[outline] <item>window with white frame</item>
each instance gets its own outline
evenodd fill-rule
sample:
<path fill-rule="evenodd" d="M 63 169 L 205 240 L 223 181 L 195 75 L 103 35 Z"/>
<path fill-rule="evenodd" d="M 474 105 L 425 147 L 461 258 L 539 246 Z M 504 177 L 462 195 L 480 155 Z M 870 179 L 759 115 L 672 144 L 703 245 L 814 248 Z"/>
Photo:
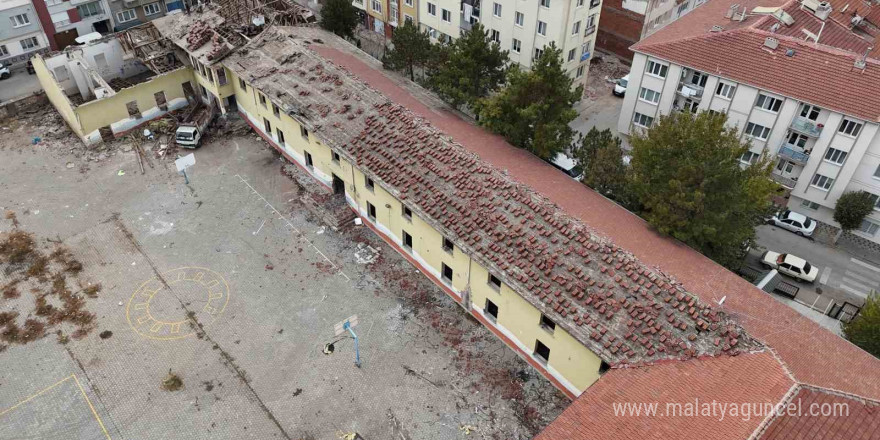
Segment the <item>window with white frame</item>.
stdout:
<path fill-rule="evenodd" d="M 405 23 L 413 24 L 414 22 L 414 18 L 411 16 L 407 14 L 404 14 L 404 17 Z"/>
<path fill-rule="evenodd" d="M 596 24 L 597 16 L 599 14 L 591 14 L 587 19 L 586 23 L 585 36 L 590 34 L 594 28 Z"/>
<path fill-rule="evenodd" d="M 502 9 L 502 5 L 498 3 L 494 3 L 493 6 L 493 15 L 500 18 L 501 16 Z"/>
<path fill-rule="evenodd" d="M 818 203 L 808 200 L 804 199 L 806 200 L 802 200 L 801 207 L 812 210 L 818 210 L 820 206 Z"/>
<path fill-rule="evenodd" d="M 877 195 L 872 193 L 868 193 L 873 203 L 873 209 L 876 210 L 880 210 L 880 196 Z"/>
<path fill-rule="evenodd" d="M 405 0 L 405 3 L 406 5 L 411 7 L 414 6 L 414 1 L 412 0 Z"/>
<path fill-rule="evenodd" d="M 372 0 L 371 5 L 372 10 L 376 12 L 381 13 L 382 11 L 382 7 L 381 3 L 377 0 Z"/>
<path fill-rule="evenodd" d="M 749 151 L 746 151 L 739 159 L 742 163 L 750 165 L 755 163 L 755 161 L 757 161 L 760 156 L 760 154 Z"/>
<path fill-rule="evenodd" d="M 429 15 L 435 16 L 437 15 L 436 10 L 436 4 L 435 4 L 428 2 L 427 5 L 427 11 Z"/>
<path fill-rule="evenodd" d="M 746 135 L 752 138 L 760 140 L 765 140 L 769 137 L 770 130 L 769 128 L 755 123 L 749 122 L 746 127 L 745 134 Z"/>
<path fill-rule="evenodd" d="M 878 166 L 873 175 L 874 178 L 880 179 L 880 166 Z"/>
<path fill-rule="evenodd" d="M 866 219 L 862 221 L 862 222 L 858 230 L 873 237 L 880 229 L 880 225 L 876 224 Z"/>
<path fill-rule="evenodd" d="M 495 43 L 500 44 L 500 33 L 498 30 L 492 29 L 490 31 L 490 40 L 494 42 Z"/>
<path fill-rule="evenodd" d="M 70 18 L 67 12 L 54 13 L 50 15 L 52 22 L 56 27 L 65 25 L 70 24 Z"/>
<path fill-rule="evenodd" d="M 816 121 L 822 109 L 813 105 L 807 104 L 803 104 L 801 110 L 800 116 L 809 120 Z"/>
<path fill-rule="evenodd" d="M 601 0 L 591 0 L 590 4 L 590 8 L 594 8 L 600 5 L 601 4 Z"/>
<path fill-rule="evenodd" d="M 143 6 L 144 12 L 146 16 L 154 15 L 159 13 L 163 10 L 162 9 L 159 3 L 158 2 L 149 4 Z"/>
<path fill-rule="evenodd" d="M 516 11 L 518 12 L 515 12 L 515 17 L 514 24 L 518 26 L 522 27 L 524 23 L 524 14 L 520 12 Z"/>
<path fill-rule="evenodd" d="M 7 49 L 6 45 L 0 45 L 0 56 L 5 56 L 9 55 L 8 49 Z"/>
<path fill-rule="evenodd" d="M 80 17 L 84 18 L 103 14 L 103 10 L 99 2 L 93 2 L 77 6 L 78 14 L 79 12 Z"/>
<path fill-rule="evenodd" d="M 843 164 L 848 153 L 834 148 L 829 148 L 826 152 L 824 159 L 826 161 L 834 164 L 839 165 Z"/>
<path fill-rule="evenodd" d="M 778 112 L 781 106 L 782 100 L 777 98 L 771 97 L 764 94 L 759 94 L 755 107 L 774 113 Z"/>
<path fill-rule="evenodd" d="M 441 17 L 444 22 L 451 23 L 451 13 L 450 11 L 445 9 L 441 9 Z"/>
<path fill-rule="evenodd" d="M 542 21 L 538 21 L 537 24 L 537 32 L 539 35 L 546 36 L 547 28 L 547 23 L 546 23 Z"/>
<path fill-rule="evenodd" d="M 35 37 L 31 37 L 19 41 L 23 50 L 28 50 L 39 47 L 39 43 L 37 38 Z"/>
<path fill-rule="evenodd" d="M 666 78 L 668 71 L 668 66 L 654 61 L 648 61 L 646 71 L 648 74 L 662 78 Z"/>
<path fill-rule="evenodd" d="M 31 23 L 27 14 L 18 14 L 10 17 L 12 24 L 14 28 L 25 26 Z"/>
<path fill-rule="evenodd" d="M 656 91 L 643 87 L 640 89 L 639 98 L 640 100 L 654 104 L 658 104 L 660 97 L 660 93 Z"/>
<path fill-rule="evenodd" d="M 549 8 L 550 6 L 550 0 L 540 0 L 540 5 L 545 8 Z"/>
<path fill-rule="evenodd" d="M 802 149 L 804 149 L 809 138 L 805 135 L 791 131 L 787 140 L 787 144 L 792 146 L 796 146 Z"/>
<path fill-rule="evenodd" d="M 585 65 L 582 65 L 578 67 L 578 68 L 575 75 L 576 78 L 579 78 L 583 76 L 585 71 Z"/>
<path fill-rule="evenodd" d="M 635 112 L 633 121 L 634 125 L 647 128 L 652 126 L 654 118 L 637 112 Z"/>
<path fill-rule="evenodd" d="M 535 48 L 534 55 L 534 59 L 536 60 L 540 58 L 543 54 L 544 52 L 543 48 Z"/>
<path fill-rule="evenodd" d="M 517 39 L 514 38 L 512 41 L 512 46 L 511 50 L 516 53 L 520 53 L 521 49 L 521 41 Z"/>
<path fill-rule="evenodd" d="M 119 23 L 123 23 L 135 20 L 137 18 L 134 9 L 130 9 L 117 12 L 117 20 Z"/>
<path fill-rule="evenodd" d="M 574 60 L 576 55 L 576 49 L 572 48 L 568 53 L 567 61 L 569 61 L 569 62 Z"/>
<path fill-rule="evenodd" d="M 856 137 L 858 136 L 860 132 L 863 124 L 844 117 L 838 130 L 839 133 L 849 136 Z"/>
<path fill-rule="evenodd" d="M 736 89 L 735 85 L 723 82 L 719 82 L 716 91 L 716 95 L 725 99 L 732 99 L 733 96 Z"/>
<path fill-rule="evenodd" d="M 571 34 L 574 35 L 579 34 L 580 31 L 581 21 L 578 21 L 573 24 L 573 25 Z"/>
<path fill-rule="evenodd" d="M 830 189 L 835 179 L 816 173 L 811 182 L 811 186 L 815 187 L 822 190 L 826 191 Z"/>

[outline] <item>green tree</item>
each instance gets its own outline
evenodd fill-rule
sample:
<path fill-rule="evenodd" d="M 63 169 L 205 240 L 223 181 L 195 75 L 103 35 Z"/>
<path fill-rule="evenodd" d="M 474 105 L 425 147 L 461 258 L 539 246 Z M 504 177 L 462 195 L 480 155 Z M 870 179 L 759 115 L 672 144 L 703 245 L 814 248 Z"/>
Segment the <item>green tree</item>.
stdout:
<path fill-rule="evenodd" d="M 769 179 L 773 164 L 764 154 L 752 165 L 743 166 L 739 159 L 749 150 L 749 143 L 740 141 L 737 128 L 726 126 L 726 115 L 703 112 L 695 115 L 689 112 L 675 112 L 670 115 L 662 116 L 654 127 L 642 133 L 637 132 L 631 137 L 632 151 L 630 189 L 642 209 L 640 215 L 661 233 L 673 236 L 728 268 L 737 268 L 741 263 L 744 246 L 753 242 L 756 227 L 772 211 L 771 196 L 779 187 Z"/>
<path fill-rule="evenodd" d="M 586 136 L 581 136 L 573 146 L 572 151 L 573 158 L 584 173 L 583 183 L 602 194 L 626 205 L 624 198 L 626 187 L 626 167 L 623 162 L 623 152 L 620 139 L 612 134 L 609 129 L 600 131 L 592 127 Z"/>
<path fill-rule="evenodd" d="M 393 49 L 387 53 L 383 62 L 386 68 L 402 71 L 409 75 L 411 80 L 415 81 L 415 67 L 424 66 L 430 59 L 432 46 L 427 32 L 421 31 L 411 22 L 405 20 L 404 24 L 396 29 L 393 35 L 392 40 Z"/>
<path fill-rule="evenodd" d="M 542 55 L 534 61 L 530 70 L 524 71 L 515 66 L 510 69 L 507 76 L 507 86 L 489 97 L 476 101 L 474 109 L 480 120 L 480 124 L 503 136 L 514 145 L 527 149 L 547 161 L 566 149 L 571 143 L 575 133 L 568 124 L 577 117 L 577 112 L 571 107 L 582 95 L 582 87 L 572 88 L 573 81 L 562 68 L 561 51 L 552 42 L 544 51 Z"/>
<path fill-rule="evenodd" d="M 438 69 L 431 74 L 431 88 L 454 107 L 459 108 L 465 104 L 473 106 L 477 99 L 486 97 L 503 83 L 506 73 L 508 61 L 508 52 L 500 49 L 499 45 L 491 40 L 486 29 L 480 23 L 476 23 L 471 30 L 466 32 L 449 46 L 448 55 L 442 64 L 438 64 Z"/>
<path fill-rule="evenodd" d="M 354 38 L 354 30 L 359 22 L 357 8 L 352 5 L 351 1 L 345 0 L 327 0 L 322 7 L 321 12 L 320 26 L 324 29 L 344 38 Z"/>
<path fill-rule="evenodd" d="M 880 358 L 880 297 L 875 290 L 867 299 L 858 316 L 849 322 L 842 325 L 842 330 L 845 338 L 874 356 Z"/>
<path fill-rule="evenodd" d="M 841 228 L 834 240 L 835 244 L 844 231 L 845 233 L 859 227 L 866 216 L 872 212 L 875 204 L 873 196 L 869 193 L 865 191 L 853 191 L 842 194 L 836 204 L 833 216 L 834 220 L 840 224 Z"/>

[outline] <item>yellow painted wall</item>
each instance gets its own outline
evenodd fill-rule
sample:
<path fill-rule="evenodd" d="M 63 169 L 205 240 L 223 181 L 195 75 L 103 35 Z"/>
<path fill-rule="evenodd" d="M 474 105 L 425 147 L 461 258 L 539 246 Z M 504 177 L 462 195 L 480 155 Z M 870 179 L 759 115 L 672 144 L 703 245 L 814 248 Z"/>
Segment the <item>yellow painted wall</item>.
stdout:
<path fill-rule="evenodd" d="M 417 5 L 418 6 L 417 0 L 412 0 L 412 6 L 408 6 L 404 0 L 400 0 L 400 8 L 403 14 L 411 16 L 413 20 L 413 24 L 417 26 L 419 25 Z M 400 18 L 400 25 L 403 25 L 406 17 L 402 15 Z"/>
<path fill-rule="evenodd" d="M 489 284 L 489 271 L 474 261 L 471 268 L 471 299 L 474 307 L 484 311 L 487 298 L 498 306 L 497 324 L 504 328 L 523 344 L 527 353 L 533 353 L 536 340 L 539 340 L 550 349 L 549 365 L 581 391 L 587 388 L 598 379 L 601 360 L 597 356 L 558 325 L 552 333 L 540 326 L 541 312 L 502 282 L 499 291 Z"/>
<path fill-rule="evenodd" d="M 263 118 L 270 122 L 273 132 L 272 138 L 278 141 L 276 128 L 284 132 L 285 149 L 300 161 L 306 151 L 311 154 L 316 174 L 328 177 L 334 173 L 346 183 L 346 192 L 357 204 L 363 216 L 367 216 L 367 202 L 376 207 L 375 223 L 402 247 L 403 230 L 413 237 L 413 254 L 440 279 L 442 262 L 453 269 L 452 286 L 456 292 L 463 292 L 470 285 L 472 302 L 480 309 L 484 308 L 486 298 L 490 298 L 499 308 L 498 324 L 504 328 L 523 345 L 526 352 L 531 353 L 538 338 L 551 350 L 548 365 L 581 391 L 585 389 L 598 379 L 601 360 L 558 325 L 552 335 L 539 325 L 541 313 L 533 306 L 506 285 L 497 291 L 488 285 L 488 271 L 456 247 L 451 255 L 443 249 L 443 236 L 414 212 L 411 220 L 404 217 L 401 203 L 376 182 L 372 191 L 367 189 L 364 174 L 343 158 L 337 163 L 332 160 L 332 150 L 318 141 L 311 132 L 308 141 L 301 136 L 299 123 L 282 112 L 276 117 L 273 113 L 271 101 L 267 95 L 266 106 L 261 105 L 258 97 L 261 92 L 248 85 L 243 90 L 236 76 L 230 74 L 239 107 L 256 120 L 251 122 L 263 129 Z"/>
<path fill-rule="evenodd" d="M 382 10 L 381 13 L 374 10 L 372 6 L 373 0 L 364 0 L 367 13 L 381 20 L 385 23 L 389 22 L 387 18 L 389 10 L 389 6 L 386 0 L 377 0 L 381 6 Z"/>
<path fill-rule="evenodd" d="M 32 59 L 35 72 L 40 83 L 47 97 L 62 117 L 68 124 L 72 131 L 82 138 L 84 134 L 82 127 L 71 103 L 46 66 L 43 58 L 39 55 L 35 55 Z"/>
<path fill-rule="evenodd" d="M 89 102 L 78 106 L 75 110 L 82 125 L 83 132 L 88 134 L 102 127 L 107 126 L 129 117 L 126 103 L 136 100 L 139 111 L 143 114 L 148 110 L 157 106 L 154 94 L 160 91 L 164 91 L 167 102 L 179 98 L 185 98 L 182 84 L 193 79 L 192 70 L 185 67 L 165 74 L 160 75 L 148 81 L 129 88 L 120 90 L 113 96 Z"/>

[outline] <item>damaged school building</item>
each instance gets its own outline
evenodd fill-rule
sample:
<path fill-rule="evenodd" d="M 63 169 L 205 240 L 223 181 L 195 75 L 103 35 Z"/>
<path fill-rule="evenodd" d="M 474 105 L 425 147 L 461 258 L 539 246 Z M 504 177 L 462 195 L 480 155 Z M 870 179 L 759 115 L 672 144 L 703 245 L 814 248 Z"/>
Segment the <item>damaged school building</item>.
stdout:
<path fill-rule="evenodd" d="M 688 424 L 680 419 L 622 420 L 609 415 L 612 401 L 634 397 L 661 399 L 676 390 L 710 400 L 718 393 L 777 404 L 809 392 L 853 400 L 858 408 L 874 409 L 880 397 L 880 362 L 827 332 L 750 285 L 689 249 L 645 236 L 638 243 L 651 243 L 650 252 L 637 255 L 612 242 L 652 233 L 640 222 L 623 234 L 600 231 L 566 212 L 537 189 L 472 152 L 476 149 L 440 130 L 437 110 L 416 111 L 406 90 L 385 77 L 378 62 L 364 61 L 352 44 L 312 26 L 244 25 L 208 6 L 204 11 L 166 16 L 107 39 L 34 60 L 34 64 L 52 102 L 86 144 L 118 136 L 151 119 L 198 99 L 216 106 L 221 113 L 238 113 L 273 147 L 347 204 L 379 235 L 576 403 L 543 432 L 541 439 L 587 439 L 600 430 L 603 438 L 697 438 L 712 432 L 711 438 L 762 438 L 776 423 L 799 424 L 770 417 L 743 421 L 727 419 Z M 705 271 L 704 285 L 724 279 L 725 292 L 695 293 L 645 259 L 659 255 L 664 262 L 691 261 L 692 269 Z M 749 319 L 767 314 L 799 332 L 783 343 L 780 329 L 767 330 Z M 605 201 L 589 208 L 630 222 L 628 214 Z M 478 134 L 472 142 L 487 140 L 499 148 L 513 148 L 494 136 Z M 114 67 L 101 69 L 95 54 L 103 54 Z M 824 375 L 804 375 L 821 360 Z M 868 411 L 874 427 L 880 426 L 880 412 Z M 457 118 L 461 131 L 480 130 Z M 577 182 L 566 180 L 577 191 L 588 191 Z M 716 301 L 730 295 L 724 308 Z"/>

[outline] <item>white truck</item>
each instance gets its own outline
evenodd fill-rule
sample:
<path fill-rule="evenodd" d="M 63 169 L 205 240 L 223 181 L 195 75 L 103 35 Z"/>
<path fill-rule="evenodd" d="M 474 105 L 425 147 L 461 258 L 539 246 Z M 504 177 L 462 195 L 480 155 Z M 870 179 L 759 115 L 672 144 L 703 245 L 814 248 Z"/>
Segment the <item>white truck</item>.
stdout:
<path fill-rule="evenodd" d="M 197 105 L 190 109 L 179 124 L 175 134 L 175 140 L 178 145 L 184 148 L 196 148 L 199 144 L 201 139 L 204 135 L 205 131 L 212 121 L 216 113 L 216 108 L 212 105 L 203 105 L 200 101 Z"/>

